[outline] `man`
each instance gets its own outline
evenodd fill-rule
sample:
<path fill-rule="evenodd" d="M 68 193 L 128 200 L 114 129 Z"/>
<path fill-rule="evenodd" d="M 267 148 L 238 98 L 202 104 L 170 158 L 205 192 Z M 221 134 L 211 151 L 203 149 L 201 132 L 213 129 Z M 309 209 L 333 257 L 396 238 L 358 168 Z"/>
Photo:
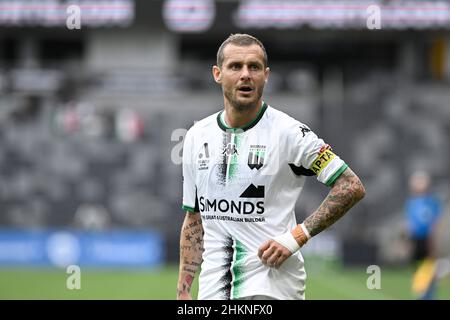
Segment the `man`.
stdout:
<path fill-rule="evenodd" d="M 217 64 L 212 69 L 214 80 L 222 87 L 225 109 L 198 122 L 186 134 L 183 151 L 183 208 L 186 212 L 180 239 L 180 263 L 177 299 L 191 299 L 190 289 L 197 269 L 201 266 L 198 299 L 304 299 L 306 275 L 302 256 L 299 250 L 310 238 L 322 231 L 339 219 L 357 202 L 364 197 L 365 191 L 359 179 L 337 155 L 305 125 L 270 106 L 262 100 L 263 89 L 269 75 L 266 50 L 259 40 L 247 34 L 234 34 L 224 41 L 217 53 Z M 305 176 L 317 175 L 317 179 L 331 187 L 331 191 L 319 208 L 301 224 L 297 224 L 294 211 L 295 204 L 304 184 Z"/>
<path fill-rule="evenodd" d="M 406 203 L 406 208 L 405 212 L 408 223 L 408 228 L 410 240 L 413 248 L 412 259 L 417 268 L 413 278 L 412 286 L 414 293 L 424 300 L 430 300 L 435 298 L 437 289 L 437 268 L 438 266 L 436 252 L 437 229 L 441 213 L 441 204 L 438 198 L 433 195 L 430 190 L 431 184 L 431 179 L 428 173 L 424 171 L 416 171 L 410 176 L 409 185 L 411 194 Z"/>
<path fill-rule="evenodd" d="M 409 184 L 411 195 L 406 202 L 406 218 L 408 222 L 408 228 L 409 234 L 413 247 L 413 253 L 412 258 L 414 262 L 420 262 L 427 258 L 431 258 L 435 256 L 434 249 L 434 245 L 436 234 L 436 229 L 441 213 L 441 205 L 439 199 L 430 192 L 431 180 L 430 176 L 425 171 L 416 171 L 410 176 Z"/>

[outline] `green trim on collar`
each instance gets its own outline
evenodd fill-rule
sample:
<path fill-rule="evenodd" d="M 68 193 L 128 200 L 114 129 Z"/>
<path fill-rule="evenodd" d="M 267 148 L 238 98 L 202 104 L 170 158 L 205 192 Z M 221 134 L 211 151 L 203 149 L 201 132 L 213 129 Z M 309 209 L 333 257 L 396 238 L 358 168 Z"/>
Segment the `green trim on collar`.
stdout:
<path fill-rule="evenodd" d="M 218 114 L 217 118 L 217 122 L 220 128 L 224 131 L 232 130 L 233 132 L 237 130 L 241 130 L 245 131 L 250 129 L 256 125 L 260 120 L 264 114 L 268 106 L 264 101 L 257 115 L 253 120 L 246 124 L 240 127 L 234 128 L 229 127 L 227 126 L 222 118 L 223 112 L 223 110 Z"/>

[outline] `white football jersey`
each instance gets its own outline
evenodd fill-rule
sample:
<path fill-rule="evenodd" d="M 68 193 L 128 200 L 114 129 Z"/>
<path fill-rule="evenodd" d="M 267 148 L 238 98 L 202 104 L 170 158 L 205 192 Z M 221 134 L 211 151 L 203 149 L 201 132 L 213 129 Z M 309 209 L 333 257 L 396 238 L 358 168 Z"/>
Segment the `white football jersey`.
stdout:
<path fill-rule="evenodd" d="M 297 225 L 294 210 L 296 202 L 302 190 L 306 176 L 316 175 L 319 181 L 330 186 L 348 166 L 326 146 L 308 127 L 284 113 L 264 104 L 254 120 L 241 128 L 231 129 L 225 125 L 223 110 L 196 123 L 186 133 L 183 150 L 183 210 L 201 213 L 204 232 L 204 249 L 199 282 L 199 299 L 235 299 L 256 295 L 264 295 L 279 299 L 304 299 L 306 275 L 303 258 L 300 251 L 289 258 L 277 269 L 263 265 L 257 255 L 258 249 L 265 241 L 291 230 Z"/>

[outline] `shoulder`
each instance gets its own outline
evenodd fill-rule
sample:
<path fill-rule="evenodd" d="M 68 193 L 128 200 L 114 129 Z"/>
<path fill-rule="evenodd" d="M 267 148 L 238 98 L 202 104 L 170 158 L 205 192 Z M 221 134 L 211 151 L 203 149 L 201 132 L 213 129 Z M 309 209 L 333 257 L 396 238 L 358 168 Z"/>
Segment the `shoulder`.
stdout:
<path fill-rule="evenodd" d="M 217 122 L 217 117 L 220 112 L 220 111 L 217 112 L 200 120 L 195 122 L 188 130 L 187 134 L 192 135 L 196 135 L 200 134 L 206 130 L 210 129 L 211 127 L 215 127 Z"/>
<path fill-rule="evenodd" d="M 280 133 L 287 136 L 294 134 L 310 132 L 311 131 L 308 125 L 294 118 L 286 113 L 275 108 L 270 105 L 267 110 L 267 118 L 275 127 L 279 129 Z"/>

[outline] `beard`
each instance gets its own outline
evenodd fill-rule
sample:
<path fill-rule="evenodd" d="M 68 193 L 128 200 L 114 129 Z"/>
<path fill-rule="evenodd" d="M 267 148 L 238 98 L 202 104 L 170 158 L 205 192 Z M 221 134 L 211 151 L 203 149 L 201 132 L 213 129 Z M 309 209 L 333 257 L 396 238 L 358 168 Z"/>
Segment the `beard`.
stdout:
<path fill-rule="evenodd" d="M 250 99 L 245 101 L 241 101 L 234 96 L 232 91 L 225 91 L 224 89 L 224 95 L 225 97 L 233 108 L 240 112 L 242 112 L 254 108 L 259 100 L 262 96 L 263 92 L 263 87 L 259 87 L 261 88 L 257 88 L 256 93 L 253 99 Z"/>

